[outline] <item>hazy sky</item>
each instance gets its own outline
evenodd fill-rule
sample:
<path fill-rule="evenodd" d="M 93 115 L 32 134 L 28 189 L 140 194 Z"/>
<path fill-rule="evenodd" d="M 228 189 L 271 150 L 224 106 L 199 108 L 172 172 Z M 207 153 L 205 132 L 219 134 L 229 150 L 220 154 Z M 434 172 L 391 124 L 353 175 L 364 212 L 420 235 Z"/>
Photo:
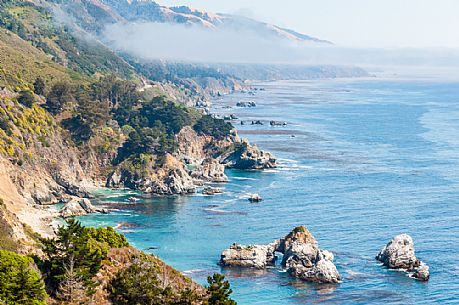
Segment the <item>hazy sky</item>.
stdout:
<path fill-rule="evenodd" d="M 237 13 L 282 26 L 291 28 L 300 32 L 323 39 L 329 40 L 341 46 L 358 47 L 441 47 L 459 48 L 459 0 L 158 0 L 159 3 L 170 6 L 184 5 L 216 12 Z"/>

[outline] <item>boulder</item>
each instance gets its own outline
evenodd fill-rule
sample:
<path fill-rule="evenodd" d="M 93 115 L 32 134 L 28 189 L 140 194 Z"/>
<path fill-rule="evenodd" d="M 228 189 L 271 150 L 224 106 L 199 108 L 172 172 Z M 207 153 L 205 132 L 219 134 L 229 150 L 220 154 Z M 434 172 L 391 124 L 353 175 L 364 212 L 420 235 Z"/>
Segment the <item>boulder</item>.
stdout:
<path fill-rule="evenodd" d="M 426 264 L 421 262 L 421 265 L 415 269 L 413 274 L 412 277 L 418 280 L 423 281 L 428 281 L 430 277 L 429 268 Z"/>
<path fill-rule="evenodd" d="M 72 217 L 81 216 L 89 214 L 98 212 L 98 211 L 91 203 L 89 199 L 85 198 L 77 198 L 71 200 L 64 205 L 60 212 L 61 217 L 65 218 Z"/>
<path fill-rule="evenodd" d="M 238 101 L 236 105 L 237 107 L 248 108 L 256 107 L 256 103 L 252 101 Z"/>
<path fill-rule="evenodd" d="M 377 260 L 382 262 L 384 266 L 390 269 L 401 269 L 413 274 L 413 277 L 423 280 L 429 280 L 429 268 L 416 257 L 413 239 L 408 234 L 400 234 L 392 239 L 387 245 L 383 247 L 376 257 Z"/>
<path fill-rule="evenodd" d="M 228 249 L 224 250 L 221 255 L 219 265 L 223 266 L 232 267 L 242 267 L 251 268 L 262 269 L 269 265 L 274 265 L 276 258 L 274 254 L 276 246 L 276 243 L 265 245 L 252 245 L 246 246 L 242 245 L 234 244 Z"/>
<path fill-rule="evenodd" d="M 271 122 L 270 120 L 270 125 L 273 126 L 286 126 L 287 124 L 286 122 L 282 121 L 276 121 L 272 120 Z"/>

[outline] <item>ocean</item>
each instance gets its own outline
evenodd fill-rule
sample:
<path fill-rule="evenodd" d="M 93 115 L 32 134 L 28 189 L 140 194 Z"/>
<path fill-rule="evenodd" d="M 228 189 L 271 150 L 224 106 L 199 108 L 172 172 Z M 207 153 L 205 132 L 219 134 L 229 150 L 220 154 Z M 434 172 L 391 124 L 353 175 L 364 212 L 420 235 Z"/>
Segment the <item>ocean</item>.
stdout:
<path fill-rule="evenodd" d="M 239 118 L 234 123 L 241 136 L 278 157 L 278 169 L 258 172 L 227 170 L 230 182 L 218 186 L 224 188 L 224 194 L 213 196 L 200 195 L 181 197 L 146 199 L 130 205 L 126 199 L 136 192 L 100 190 L 96 192 L 101 204 L 117 210 L 109 215 L 93 215 L 81 218 L 83 224 L 94 226 L 117 226 L 133 245 L 159 256 L 166 262 L 205 285 L 207 275 L 217 272 L 223 273 L 232 284 L 234 300 L 242 304 L 459 304 L 459 83 L 450 81 L 394 79 L 357 79 L 304 81 L 284 81 L 256 84 L 255 94 L 236 93 L 214 101 L 213 112 L 221 115 L 233 114 Z M 335 255 L 335 263 L 342 277 L 342 283 L 335 285 L 312 284 L 293 279 L 278 266 L 263 271 L 223 269 L 217 265 L 222 251 L 233 243 L 252 244 L 268 243 L 285 235 L 297 225 L 305 225 L 318 240 L 320 248 L 332 251 Z M 430 266 L 431 278 L 429 282 L 421 282 L 411 279 L 401 272 L 387 270 L 374 259 L 379 250 L 393 237 L 401 233 L 408 233 L 414 238 L 417 257 Z M 235 108 L 237 101 L 255 101 L 257 108 Z M 260 203 L 250 203 L 247 199 L 251 193 L 259 193 L 265 200 Z M 270 127 L 270 120 L 285 121 L 287 126 Z M 264 125 L 251 125 L 252 121 L 260 120 Z"/>

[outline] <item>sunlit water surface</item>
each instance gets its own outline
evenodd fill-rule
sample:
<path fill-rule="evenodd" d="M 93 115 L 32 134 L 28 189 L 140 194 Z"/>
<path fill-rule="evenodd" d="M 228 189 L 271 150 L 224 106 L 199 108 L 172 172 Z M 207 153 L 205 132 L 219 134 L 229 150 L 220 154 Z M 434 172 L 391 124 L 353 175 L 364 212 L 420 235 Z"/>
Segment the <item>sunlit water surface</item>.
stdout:
<path fill-rule="evenodd" d="M 258 85 L 266 91 L 257 91 L 256 95 L 234 94 L 215 102 L 214 112 L 224 114 L 232 113 L 245 121 L 262 120 L 264 125 L 240 125 L 239 121 L 233 122 L 243 136 L 279 157 L 279 169 L 260 172 L 226 171 L 231 181 L 221 186 L 226 193 L 212 197 L 197 196 L 143 200 L 135 204 L 128 204 L 126 199 L 133 194 L 125 191 L 98 191 L 102 204 L 118 210 L 108 215 L 95 215 L 81 219 L 87 225 L 101 226 L 125 224 L 122 231 L 133 245 L 158 255 L 168 263 L 202 283 L 211 272 L 223 272 L 231 282 L 235 299 L 241 304 L 459 304 L 459 83 L 374 79 L 267 83 Z M 278 267 L 262 272 L 221 269 L 217 264 L 221 251 L 233 243 L 266 243 L 283 236 L 297 225 L 306 225 L 319 241 L 320 247 L 334 252 L 338 269 L 344 279 L 339 285 L 314 285 L 295 280 Z M 386 270 L 373 260 L 378 250 L 398 233 L 409 233 L 414 239 L 418 257 L 431 266 L 431 281 L 424 283 L 408 278 L 402 273 Z M 249 109 L 233 107 L 238 100 L 255 101 L 258 107 Z M 247 195 L 258 192 L 265 200 L 258 204 L 248 203 Z M 287 121 L 287 127 L 270 127 L 269 120 Z"/>

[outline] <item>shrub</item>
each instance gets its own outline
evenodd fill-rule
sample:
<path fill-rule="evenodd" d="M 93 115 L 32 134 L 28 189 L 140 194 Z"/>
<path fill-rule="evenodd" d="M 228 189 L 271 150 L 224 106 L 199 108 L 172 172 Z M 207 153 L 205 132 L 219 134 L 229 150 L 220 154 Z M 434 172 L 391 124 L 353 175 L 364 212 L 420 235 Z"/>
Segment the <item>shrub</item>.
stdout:
<path fill-rule="evenodd" d="M 31 258 L 19 255 L 8 251 L 0 250 L 0 300 L 9 305 L 42 305 L 46 304 L 45 300 L 47 296 L 44 287 L 43 283 L 38 272 L 33 267 L 34 264 Z"/>
<path fill-rule="evenodd" d="M 99 242 L 107 243 L 110 248 L 120 248 L 130 246 L 126 239 L 124 235 L 118 233 L 111 227 L 106 228 L 85 228 L 87 236 Z"/>
<path fill-rule="evenodd" d="M 34 98 L 34 93 L 28 90 L 23 90 L 19 92 L 18 101 L 18 102 L 27 107 L 31 108 L 33 106 Z"/>

